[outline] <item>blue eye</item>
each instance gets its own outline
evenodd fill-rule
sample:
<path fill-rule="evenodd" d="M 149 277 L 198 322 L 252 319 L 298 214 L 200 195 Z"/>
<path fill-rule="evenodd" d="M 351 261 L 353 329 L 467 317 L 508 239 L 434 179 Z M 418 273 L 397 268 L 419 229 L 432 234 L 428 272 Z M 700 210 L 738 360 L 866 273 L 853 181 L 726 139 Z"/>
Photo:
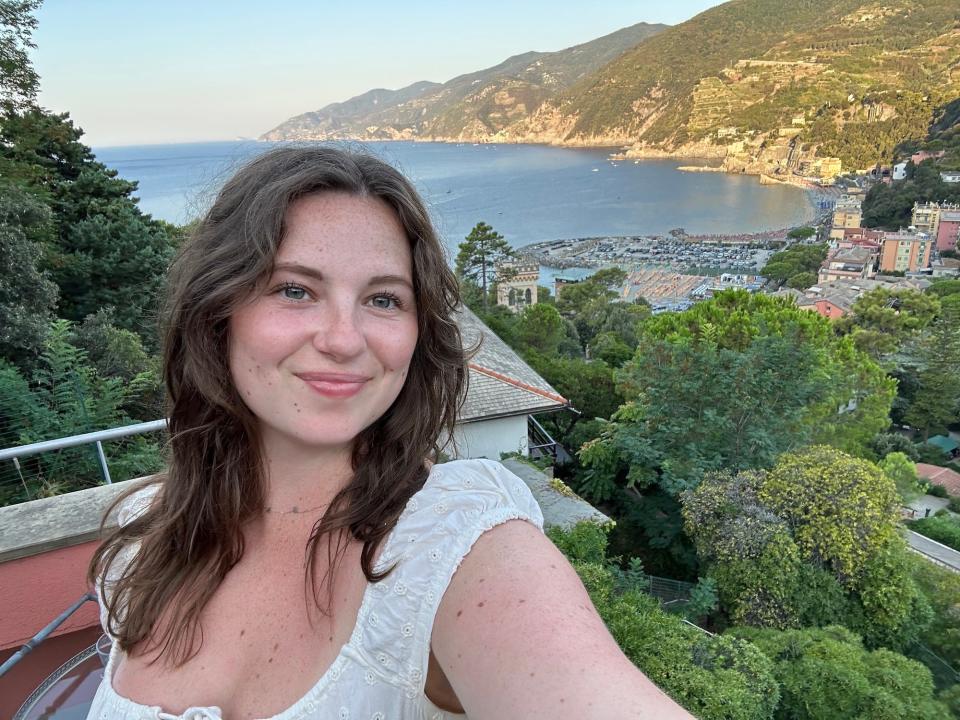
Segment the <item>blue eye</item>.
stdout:
<path fill-rule="evenodd" d="M 389 293 L 380 293 L 373 297 L 371 301 L 375 308 L 386 310 L 398 309 L 402 303 L 396 296 Z"/>
<path fill-rule="evenodd" d="M 289 300 L 298 301 L 306 299 L 307 295 L 306 289 L 300 286 L 292 284 L 288 284 L 281 287 L 279 291 L 282 297 Z"/>

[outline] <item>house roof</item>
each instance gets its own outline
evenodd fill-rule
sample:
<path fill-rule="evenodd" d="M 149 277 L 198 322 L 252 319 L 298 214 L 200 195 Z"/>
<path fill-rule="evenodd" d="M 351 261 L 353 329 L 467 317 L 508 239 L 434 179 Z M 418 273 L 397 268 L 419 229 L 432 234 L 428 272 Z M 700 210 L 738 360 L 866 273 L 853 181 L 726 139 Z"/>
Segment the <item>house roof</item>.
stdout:
<path fill-rule="evenodd" d="M 473 348 L 480 340 L 480 347 L 470 359 L 469 368 L 469 384 L 467 396 L 458 418 L 460 422 L 470 422 L 501 417 L 530 414 L 560 409 L 570 404 L 565 399 L 471 311 L 465 306 L 457 317 L 465 348 Z"/>
<path fill-rule="evenodd" d="M 960 496 L 960 473 L 948 468 L 922 463 L 917 463 L 916 467 L 918 475 L 934 484 L 943 485 L 949 494 L 955 496 Z"/>
<path fill-rule="evenodd" d="M 947 453 L 949 453 L 960 448 L 960 443 L 950 437 L 942 435 L 938 435 L 928 438 L 927 443 L 935 446 Z"/>

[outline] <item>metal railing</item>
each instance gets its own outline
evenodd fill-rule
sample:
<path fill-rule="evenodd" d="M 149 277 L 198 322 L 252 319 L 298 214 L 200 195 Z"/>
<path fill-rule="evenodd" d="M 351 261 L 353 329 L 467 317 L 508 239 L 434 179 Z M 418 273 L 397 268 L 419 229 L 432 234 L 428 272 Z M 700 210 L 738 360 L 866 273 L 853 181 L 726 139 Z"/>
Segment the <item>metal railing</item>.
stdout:
<path fill-rule="evenodd" d="M 100 476 L 104 484 L 110 484 L 114 481 L 103 445 L 104 442 L 166 430 L 167 424 L 166 418 L 153 421 L 144 422 L 59 438 L 0 449 L 0 463 L 11 461 L 24 494 L 28 500 L 33 498 L 30 492 L 21 461 L 43 454 L 89 445 L 93 447 L 96 453 Z"/>
<path fill-rule="evenodd" d="M 92 593 L 86 593 L 35 635 L 16 652 L 7 659 L 0 667 L 0 679 L 14 666 L 48 637 L 74 613 L 88 601 L 97 601 L 97 596 Z"/>

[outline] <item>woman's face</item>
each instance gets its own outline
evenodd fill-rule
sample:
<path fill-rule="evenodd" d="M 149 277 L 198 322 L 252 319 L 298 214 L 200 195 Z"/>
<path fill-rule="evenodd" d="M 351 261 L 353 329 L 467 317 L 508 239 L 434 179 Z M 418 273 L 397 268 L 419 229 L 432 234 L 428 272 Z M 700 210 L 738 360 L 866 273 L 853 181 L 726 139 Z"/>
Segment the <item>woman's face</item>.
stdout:
<path fill-rule="evenodd" d="M 413 288 L 411 251 L 405 234 L 393 210 L 381 200 L 337 192 L 327 192 L 300 198 L 289 207 L 284 234 L 270 278 L 254 298 L 235 312 L 230 321 L 229 365 L 234 384 L 250 410 L 258 418 L 265 447 L 292 444 L 347 450 L 359 433 L 383 415 L 403 388 L 418 336 L 417 308 Z"/>

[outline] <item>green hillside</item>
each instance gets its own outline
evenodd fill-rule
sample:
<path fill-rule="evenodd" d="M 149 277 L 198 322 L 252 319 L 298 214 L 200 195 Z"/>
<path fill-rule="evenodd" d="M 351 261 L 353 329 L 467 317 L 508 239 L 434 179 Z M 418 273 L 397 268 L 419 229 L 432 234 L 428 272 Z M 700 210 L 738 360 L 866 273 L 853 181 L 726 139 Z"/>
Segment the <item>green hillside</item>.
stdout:
<path fill-rule="evenodd" d="M 646 38 L 663 30 L 667 26 L 639 23 L 582 44 L 554 52 L 528 52 L 511 57 L 496 66 L 458 76 L 444 83 L 420 82 L 397 91 L 373 90 L 341 103 L 333 103 L 317 111 L 295 116 L 261 136 L 264 140 L 420 138 L 424 137 L 481 138 L 524 119 L 546 101 L 575 84 Z"/>
<path fill-rule="evenodd" d="M 852 0 L 735 0 L 705 12 L 638 45 L 574 87 L 555 102 L 560 113 L 577 119 L 569 138 L 598 136 L 626 131 L 642 144 L 670 149 L 695 141 L 712 141 L 720 128 L 734 128 L 739 134 L 776 132 L 781 128 L 798 127 L 798 142 L 819 145 L 817 155 L 838 156 L 848 168 L 866 167 L 888 159 L 895 145 L 909 137 L 924 137 L 936 107 L 960 94 L 960 4 L 954 0 L 909 0 L 887 3 Z"/>

